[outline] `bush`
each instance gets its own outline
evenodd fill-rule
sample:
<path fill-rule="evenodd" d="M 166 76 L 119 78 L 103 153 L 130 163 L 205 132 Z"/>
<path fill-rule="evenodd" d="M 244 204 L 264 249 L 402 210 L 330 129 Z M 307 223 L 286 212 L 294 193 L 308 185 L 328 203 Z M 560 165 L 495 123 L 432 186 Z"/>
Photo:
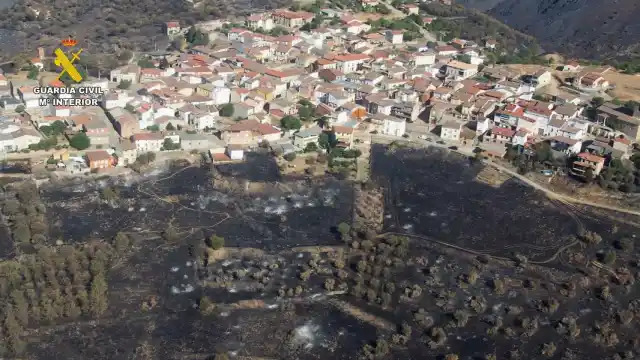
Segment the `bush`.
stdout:
<path fill-rule="evenodd" d="M 70 146 L 78 150 L 83 150 L 89 148 L 91 144 L 90 141 L 89 137 L 83 132 L 79 132 L 70 139 L 69 142 Z"/>
<path fill-rule="evenodd" d="M 614 246 L 618 249 L 623 251 L 628 252 L 632 251 L 634 246 L 633 241 L 631 238 L 621 238 L 623 239 L 619 239 L 614 242 Z"/>
<path fill-rule="evenodd" d="M 316 143 L 315 142 L 311 142 L 307 144 L 304 150 L 304 152 L 314 152 L 318 150 L 318 147 Z"/>
<path fill-rule="evenodd" d="M 234 113 L 235 109 L 233 104 L 226 104 L 221 107 L 219 112 L 220 116 L 228 117 L 232 117 Z"/>
<path fill-rule="evenodd" d="M 607 265 L 612 265 L 615 263 L 616 259 L 616 253 L 612 251 L 607 251 L 602 257 L 602 262 Z"/>
<path fill-rule="evenodd" d="M 225 242 L 223 237 L 215 236 L 217 235 L 212 235 L 208 240 L 208 247 L 209 245 L 212 249 L 217 250 L 223 247 L 224 247 Z"/>

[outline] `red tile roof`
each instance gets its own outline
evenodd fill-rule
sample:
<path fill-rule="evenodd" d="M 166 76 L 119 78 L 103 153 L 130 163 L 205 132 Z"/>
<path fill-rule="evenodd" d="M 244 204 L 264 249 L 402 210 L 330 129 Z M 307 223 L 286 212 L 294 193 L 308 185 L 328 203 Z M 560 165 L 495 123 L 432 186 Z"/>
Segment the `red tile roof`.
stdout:
<path fill-rule="evenodd" d="M 104 150 L 97 150 L 95 151 L 89 151 L 85 153 L 85 155 L 90 162 L 105 160 L 108 160 L 112 157 Z"/>
<path fill-rule="evenodd" d="M 596 163 L 600 162 L 604 163 L 605 159 L 602 157 L 588 153 L 589 152 L 584 152 L 577 155 L 579 158 L 590 162 L 596 162 Z"/>
<path fill-rule="evenodd" d="M 137 133 L 139 134 L 135 134 L 131 137 L 133 142 L 140 141 L 145 141 L 160 140 L 164 139 L 162 135 L 158 133 Z"/>
<path fill-rule="evenodd" d="M 491 131 L 493 135 L 497 135 L 505 137 L 512 137 L 515 135 L 515 131 L 511 129 L 498 127 L 495 127 L 491 129 Z"/>
<path fill-rule="evenodd" d="M 348 61 L 352 61 L 365 60 L 369 59 L 369 56 L 365 54 L 345 54 L 343 55 L 339 55 L 335 56 L 335 60 L 343 62 Z"/>

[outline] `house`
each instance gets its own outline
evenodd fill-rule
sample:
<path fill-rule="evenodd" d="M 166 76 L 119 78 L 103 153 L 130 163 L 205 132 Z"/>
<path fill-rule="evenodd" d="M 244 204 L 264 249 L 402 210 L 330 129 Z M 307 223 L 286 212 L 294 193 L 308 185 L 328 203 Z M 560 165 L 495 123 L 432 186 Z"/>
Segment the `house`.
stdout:
<path fill-rule="evenodd" d="M 301 11 L 277 10 L 272 13 L 272 17 L 275 24 L 290 28 L 295 27 L 299 27 L 312 20 L 315 15 L 312 13 Z"/>
<path fill-rule="evenodd" d="M 0 127 L 0 152 L 10 152 L 19 151 L 24 149 L 28 149 L 29 145 L 36 144 L 42 139 L 39 133 L 35 129 L 23 128 L 13 124 L 2 124 Z"/>
<path fill-rule="evenodd" d="M 494 39 L 490 38 L 485 41 L 485 47 L 488 49 L 495 49 L 497 45 L 497 41 Z"/>
<path fill-rule="evenodd" d="M 411 4 L 404 4 L 401 8 L 405 13 L 409 15 L 414 14 L 419 14 L 419 9 L 418 5 L 410 3 Z"/>
<path fill-rule="evenodd" d="M 598 176 L 604 167 L 605 159 L 604 157 L 598 156 L 587 152 L 583 152 L 578 154 L 576 160 L 573 162 L 571 172 L 574 175 L 580 177 L 586 177 L 588 172 L 591 172 L 592 177 Z"/>
<path fill-rule="evenodd" d="M 350 147 L 353 141 L 353 128 L 348 126 L 336 125 L 335 124 L 332 128 L 338 142 L 343 144 L 343 146 L 348 147 Z"/>
<path fill-rule="evenodd" d="M 358 67 L 371 58 L 365 54 L 345 54 L 343 55 L 337 55 L 332 59 L 336 62 L 337 68 L 345 74 L 347 74 L 358 70 Z"/>
<path fill-rule="evenodd" d="M 172 37 L 180 33 L 181 29 L 179 22 L 174 20 L 175 21 L 169 21 L 165 23 L 165 27 L 167 37 Z"/>
<path fill-rule="evenodd" d="M 549 139 L 550 146 L 553 151 L 558 152 L 564 155 L 569 156 L 580 153 L 582 146 L 582 141 L 568 138 L 561 136 L 557 136 Z"/>
<path fill-rule="evenodd" d="M 605 126 L 609 123 L 616 124 L 616 129 L 635 141 L 640 141 L 640 111 L 636 108 L 634 111 L 630 112 L 626 109 L 612 103 L 606 103 L 596 109 L 597 117 L 598 122 Z M 622 112 L 624 111 L 629 113 Z"/>
<path fill-rule="evenodd" d="M 244 150 L 242 146 L 241 145 L 233 144 L 229 144 L 227 147 L 227 154 L 231 160 L 243 160 L 244 156 Z"/>
<path fill-rule="evenodd" d="M 450 78 L 454 80 L 462 80 L 467 79 L 477 74 L 478 70 L 478 65 L 470 64 L 455 60 L 451 60 L 446 66 L 445 75 L 446 78 Z"/>
<path fill-rule="evenodd" d="M 500 127 L 495 127 L 490 130 L 490 135 L 484 139 L 485 142 L 500 143 L 500 144 L 505 143 L 511 143 L 512 139 L 516 132 L 512 129 Z"/>
<path fill-rule="evenodd" d="M 446 122 L 442 124 L 440 137 L 444 140 L 453 141 L 459 141 L 462 129 L 462 124 L 452 120 Z"/>
<path fill-rule="evenodd" d="M 397 44 L 401 44 L 403 43 L 403 39 L 404 33 L 402 30 L 387 30 L 385 33 L 385 37 L 390 43 L 395 45 Z"/>
<path fill-rule="evenodd" d="M 280 130 L 268 124 L 263 124 L 255 120 L 242 120 L 222 130 L 221 135 L 222 140 L 228 144 L 256 146 L 263 141 L 272 142 L 281 139 L 281 134 Z"/>
<path fill-rule="evenodd" d="M 97 150 L 95 151 L 89 151 L 85 153 L 86 160 L 88 165 L 91 170 L 98 169 L 103 169 L 108 168 L 112 166 L 112 157 L 107 151 L 103 150 Z"/>
<path fill-rule="evenodd" d="M 293 139 L 293 144 L 299 149 L 303 149 L 310 143 L 317 143 L 319 136 L 322 132 L 321 128 L 317 126 L 312 126 L 308 128 L 303 129 L 295 133 Z"/>
<path fill-rule="evenodd" d="M 609 87 L 609 81 L 605 80 L 603 76 L 597 73 L 591 72 L 583 72 L 574 78 L 574 83 L 573 81 L 574 86 L 579 88 L 596 89 L 605 89 Z"/>
<path fill-rule="evenodd" d="M 134 64 L 130 64 L 111 70 L 110 75 L 110 82 L 119 82 L 126 81 L 134 84 L 138 83 L 138 81 L 140 74 L 140 67 Z"/>
<path fill-rule="evenodd" d="M 180 139 L 181 148 L 186 151 L 204 151 L 213 148 L 217 148 L 224 147 L 224 143 L 214 135 L 206 134 L 195 134 L 185 133 L 180 135 L 181 141 Z"/>
<path fill-rule="evenodd" d="M 138 153 L 135 144 L 128 139 L 121 139 L 119 148 L 119 152 L 117 152 L 118 160 L 118 166 L 127 166 L 133 164 L 136 160 Z"/>
<path fill-rule="evenodd" d="M 552 77 L 552 76 L 551 72 L 544 68 L 542 68 L 534 73 L 531 78 L 531 82 L 536 88 L 537 89 L 541 88 L 551 83 Z"/>
<path fill-rule="evenodd" d="M 156 152 L 160 151 L 163 145 L 164 138 L 161 134 L 157 133 L 140 133 L 134 134 L 131 138 L 132 142 L 134 143 L 139 154 L 143 152 Z"/>
<path fill-rule="evenodd" d="M 386 135 L 397 136 L 399 137 L 404 135 L 406 132 L 406 119 L 393 116 L 386 116 L 383 121 L 382 133 Z"/>

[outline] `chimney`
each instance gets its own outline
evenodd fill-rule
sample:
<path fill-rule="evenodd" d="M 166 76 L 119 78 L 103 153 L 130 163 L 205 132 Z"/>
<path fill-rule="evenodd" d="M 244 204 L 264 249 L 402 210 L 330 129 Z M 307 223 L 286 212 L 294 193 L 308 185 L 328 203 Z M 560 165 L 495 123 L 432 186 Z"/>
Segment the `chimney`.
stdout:
<path fill-rule="evenodd" d="M 44 60 L 45 56 L 45 51 L 43 47 L 38 47 L 38 56 L 40 60 Z"/>

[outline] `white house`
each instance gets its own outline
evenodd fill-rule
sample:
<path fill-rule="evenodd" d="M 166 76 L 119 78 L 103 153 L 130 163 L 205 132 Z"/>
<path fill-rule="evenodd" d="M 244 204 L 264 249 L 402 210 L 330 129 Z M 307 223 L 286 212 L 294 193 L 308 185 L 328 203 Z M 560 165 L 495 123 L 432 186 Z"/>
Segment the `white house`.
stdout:
<path fill-rule="evenodd" d="M 446 66 L 445 74 L 447 78 L 451 78 L 454 80 L 463 80 L 472 77 L 478 73 L 478 65 L 470 64 L 455 60 L 451 60 Z"/>
<path fill-rule="evenodd" d="M 336 62 L 338 70 L 339 70 L 346 74 L 356 71 L 358 68 L 358 66 L 362 64 L 369 59 L 369 56 L 364 54 L 345 54 L 343 55 L 339 55 L 335 56 L 333 60 Z"/>
<path fill-rule="evenodd" d="M 244 156 L 244 151 L 241 145 L 237 145 L 231 144 L 227 146 L 227 154 L 231 160 L 243 160 Z"/>
<path fill-rule="evenodd" d="M 321 128 L 317 126 L 313 126 L 307 129 L 303 129 L 294 134 L 293 140 L 293 144 L 300 149 L 304 149 L 309 143 L 317 143 L 319 136 L 322 132 Z"/>
<path fill-rule="evenodd" d="M 388 116 L 384 118 L 383 124 L 382 133 L 386 135 L 399 136 L 403 136 L 406 131 L 406 119 L 400 118 L 393 116 Z"/>
<path fill-rule="evenodd" d="M 455 141 L 459 141 L 460 139 L 462 124 L 454 121 L 448 121 L 443 123 L 441 129 L 441 133 L 440 137 L 444 140 Z"/>
<path fill-rule="evenodd" d="M 134 134 L 131 139 L 133 143 L 134 143 L 139 154 L 143 152 L 159 152 L 163 145 L 164 138 L 161 134 L 157 133 L 140 133 L 138 134 Z"/>

